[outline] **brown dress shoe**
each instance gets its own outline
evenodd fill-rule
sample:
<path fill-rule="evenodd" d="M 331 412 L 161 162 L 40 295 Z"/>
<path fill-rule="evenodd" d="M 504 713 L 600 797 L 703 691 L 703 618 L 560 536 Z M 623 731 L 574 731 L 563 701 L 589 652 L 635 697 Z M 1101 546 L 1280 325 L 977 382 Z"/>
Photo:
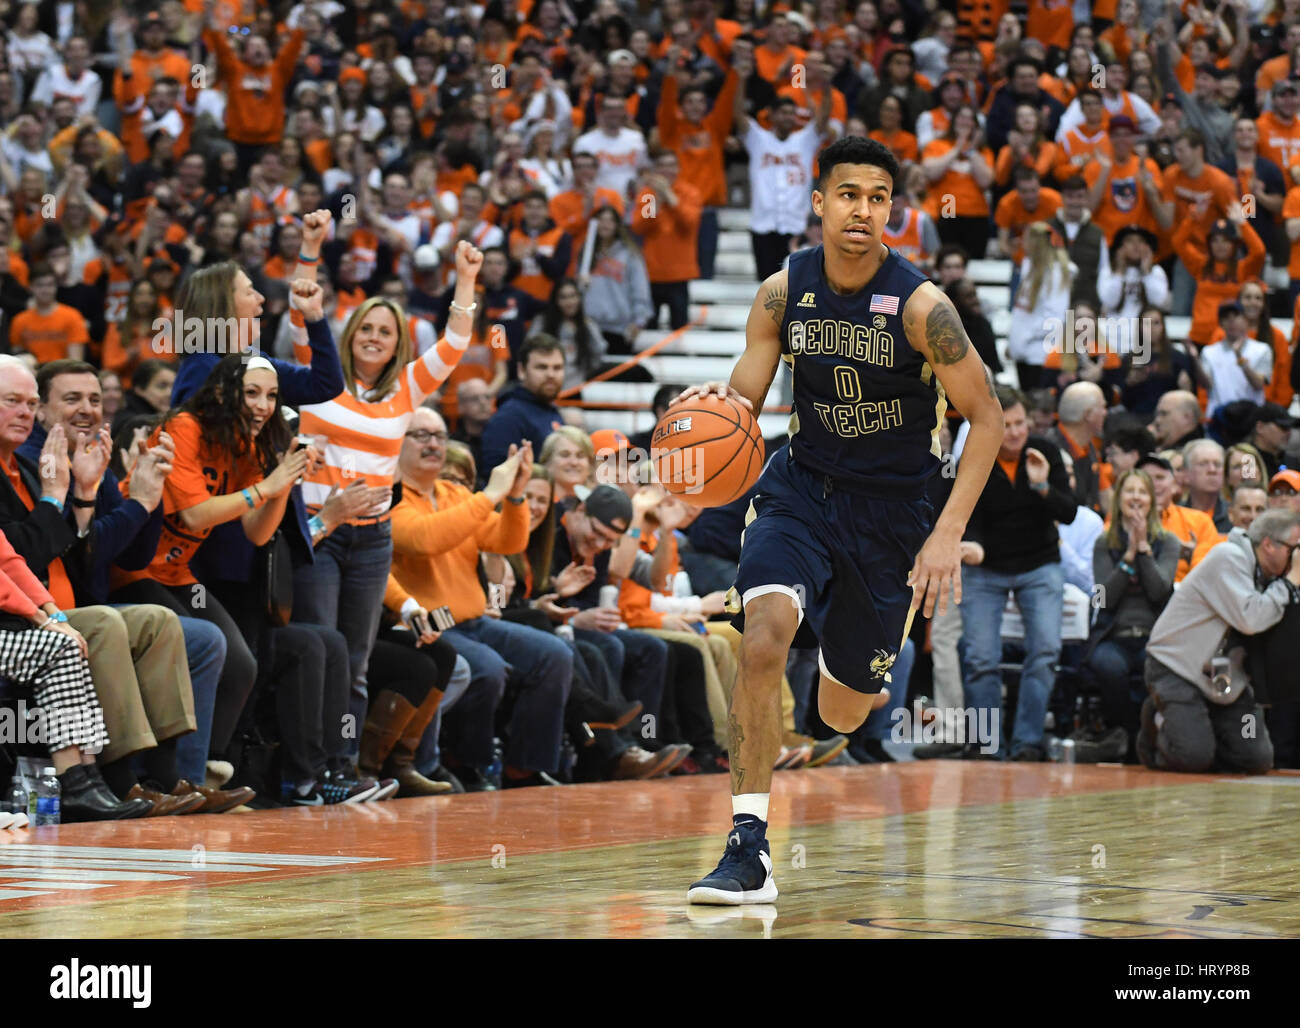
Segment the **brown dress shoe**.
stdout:
<path fill-rule="evenodd" d="M 172 796 L 183 796 L 198 795 L 205 801 L 193 812 L 198 813 L 222 813 L 247 803 L 257 796 L 255 790 L 245 787 L 227 790 L 220 790 L 204 786 L 197 786 L 184 779 L 180 779 L 172 792 Z"/>
<path fill-rule="evenodd" d="M 659 770 L 664 762 L 661 754 L 651 753 L 635 746 L 631 746 L 620 757 L 614 767 L 612 775 L 613 780 L 640 780 L 648 778 Z"/>
<path fill-rule="evenodd" d="M 148 789 L 146 789 L 136 782 L 125 798 L 126 800 L 143 799 L 153 803 L 153 809 L 145 817 L 154 817 L 180 815 L 197 812 L 204 802 L 202 797 L 171 795 Z"/>

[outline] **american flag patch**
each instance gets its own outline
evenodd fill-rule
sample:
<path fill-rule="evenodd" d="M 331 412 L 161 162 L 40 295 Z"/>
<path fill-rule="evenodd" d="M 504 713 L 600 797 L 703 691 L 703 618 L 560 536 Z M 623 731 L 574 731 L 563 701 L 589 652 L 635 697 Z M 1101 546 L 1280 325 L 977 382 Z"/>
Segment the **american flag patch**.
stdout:
<path fill-rule="evenodd" d="M 873 294 L 869 307 L 869 312 L 874 313 L 882 313 L 892 315 L 897 315 L 899 308 L 899 298 L 896 296 L 890 296 L 877 294 Z"/>

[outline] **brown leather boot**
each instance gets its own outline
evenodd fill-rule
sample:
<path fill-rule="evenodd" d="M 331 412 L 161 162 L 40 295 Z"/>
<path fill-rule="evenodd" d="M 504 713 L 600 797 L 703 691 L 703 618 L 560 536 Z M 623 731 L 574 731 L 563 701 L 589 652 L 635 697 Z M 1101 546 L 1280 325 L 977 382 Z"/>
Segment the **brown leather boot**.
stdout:
<path fill-rule="evenodd" d="M 386 759 L 408 724 L 417 711 L 406 698 L 391 690 L 382 690 L 370 706 L 361 736 L 358 761 L 358 768 L 361 776 L 378 778 Z"/>
<path fill-rule="evenodd" d="M 435 716 L 443 696 L 443 691 L 432 688 L 423 703 L 414 712 L 401 731 L 400 736 L 390 748 L 384 770 L 385 775 L 396 779 L 399 783 L 398 798 L 446 794 L 454 788 L 449 782 L 433 781 L 418 773 L 414 765 L 416 751 L 425 732 Z"/>

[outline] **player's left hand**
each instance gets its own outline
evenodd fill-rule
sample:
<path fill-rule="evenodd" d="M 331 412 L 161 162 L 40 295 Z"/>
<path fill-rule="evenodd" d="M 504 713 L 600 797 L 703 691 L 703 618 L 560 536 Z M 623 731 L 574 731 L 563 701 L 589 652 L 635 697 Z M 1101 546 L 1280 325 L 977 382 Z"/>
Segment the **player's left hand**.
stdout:
<path fill-rule="evenodd" d="M 750 400 L 734 389 L 727 382 L 715 381 L 689 387 L 675 398 L 669 406 L 675 406 L 693 398 L 702 398 L 712 394 L 724 399 L 730 397 L 743 405 L 753 413 L 753 406 Z"/>
<path fill-rule="evenodd" d="M 922 609 L 927 618 L 932 617 L 938 601 L 938 615 L 946 614 L 950 589 L 957 604 L 961 603 L 961 539 L 959 534 L 936 531 L 929 536 L 917 557 L 906 583 L 913 588 L 912 609 Z"/>

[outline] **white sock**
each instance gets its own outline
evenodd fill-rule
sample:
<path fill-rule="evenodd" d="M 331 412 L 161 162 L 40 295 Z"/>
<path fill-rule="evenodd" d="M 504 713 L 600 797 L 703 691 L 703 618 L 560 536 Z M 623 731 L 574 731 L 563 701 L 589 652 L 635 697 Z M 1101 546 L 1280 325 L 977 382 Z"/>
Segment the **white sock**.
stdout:
<path fill-rule="evenodd" d="M 766 823 L 768 819 L 769 793 L 749 793 L 732 797 L 733 811 L 733 816 L 748 815 L 755 817 Z"/>

